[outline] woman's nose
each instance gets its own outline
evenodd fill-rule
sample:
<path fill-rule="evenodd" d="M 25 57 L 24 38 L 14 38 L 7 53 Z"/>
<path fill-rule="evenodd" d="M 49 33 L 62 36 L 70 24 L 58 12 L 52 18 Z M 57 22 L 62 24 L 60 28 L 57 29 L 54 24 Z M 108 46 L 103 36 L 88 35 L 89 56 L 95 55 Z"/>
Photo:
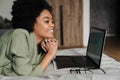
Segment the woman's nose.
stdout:
<path fill-rule="evenodd" d="M 51 23 L 51 27 L 55 27 L 55 25 L 52 21 Z"/>

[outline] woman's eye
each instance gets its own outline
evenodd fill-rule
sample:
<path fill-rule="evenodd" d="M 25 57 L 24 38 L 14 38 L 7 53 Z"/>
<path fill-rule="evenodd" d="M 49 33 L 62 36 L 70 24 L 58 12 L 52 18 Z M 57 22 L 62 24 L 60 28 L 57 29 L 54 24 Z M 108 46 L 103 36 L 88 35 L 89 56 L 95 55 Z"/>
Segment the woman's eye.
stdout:
<path fill-rule="evenodd" d="M 45 23 L 49 23 L 49 21 L 45 21 Z"/>

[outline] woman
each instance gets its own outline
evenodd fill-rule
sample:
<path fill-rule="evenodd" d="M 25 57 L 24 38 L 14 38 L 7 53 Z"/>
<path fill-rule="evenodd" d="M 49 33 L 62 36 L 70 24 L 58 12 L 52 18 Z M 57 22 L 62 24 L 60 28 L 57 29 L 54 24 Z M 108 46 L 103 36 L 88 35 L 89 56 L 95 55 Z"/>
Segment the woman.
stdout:
<path fill-rule="evenodd" d="M 6 33 L 0 38 L 0 73 L 1 75 L 10 76 L 41 76 L 41 75 L 46 69 L 49 64 L 53 58 L 57 50 L 58 45 L 58 41 L 54 38 L 54 33 L 55 27 L 53 22 L 52 9 L 50 5 L 44 0 L 16 0 L 13 5 L 12 10 L 12 17 L 13 15 L 12 22 L 13 30 L 10 30 Z"/>

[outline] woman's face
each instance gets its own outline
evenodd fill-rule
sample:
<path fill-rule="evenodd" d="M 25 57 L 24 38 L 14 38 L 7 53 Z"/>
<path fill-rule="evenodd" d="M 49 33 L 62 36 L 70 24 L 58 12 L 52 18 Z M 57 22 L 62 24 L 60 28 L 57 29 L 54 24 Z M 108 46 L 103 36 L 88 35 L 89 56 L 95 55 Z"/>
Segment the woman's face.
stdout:
<path fill-rule="evenodd" d="M 34 24 L 34 31 L 33 31 L 36 36 L 40 38 L 54 37 L 54 34 L 55 26 L 53 22 L 53 18 L 51 14 L 48 10 L 43 10 L 40 15 L 36 18 L 36 22 Z"/>

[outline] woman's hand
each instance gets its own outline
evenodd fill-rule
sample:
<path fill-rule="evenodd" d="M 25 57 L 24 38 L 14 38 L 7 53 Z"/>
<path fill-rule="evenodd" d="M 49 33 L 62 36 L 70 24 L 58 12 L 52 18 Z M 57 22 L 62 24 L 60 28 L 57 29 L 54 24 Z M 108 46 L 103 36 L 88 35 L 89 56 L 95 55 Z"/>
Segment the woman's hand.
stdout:
<path fill-rule="evenodd" d="M 41 62 L 40 65 L 43 71 L 45 71 L 47 67 L 51 61 L 51 59 L 52 61 L 54 57 L 58 47 L 58 40 L 57 40 L 54 38 L 46 38 L 42 41 L 41 46 L 47 54 L 45 56 Z"/>
<path fill-rule="evenodd" d="M 45 52 L 54 56 L 57 50 L 58 46 L 58 40 L 57 40 L 54 38 L 46 38 L 41 42 L 41 46 Z"/>

